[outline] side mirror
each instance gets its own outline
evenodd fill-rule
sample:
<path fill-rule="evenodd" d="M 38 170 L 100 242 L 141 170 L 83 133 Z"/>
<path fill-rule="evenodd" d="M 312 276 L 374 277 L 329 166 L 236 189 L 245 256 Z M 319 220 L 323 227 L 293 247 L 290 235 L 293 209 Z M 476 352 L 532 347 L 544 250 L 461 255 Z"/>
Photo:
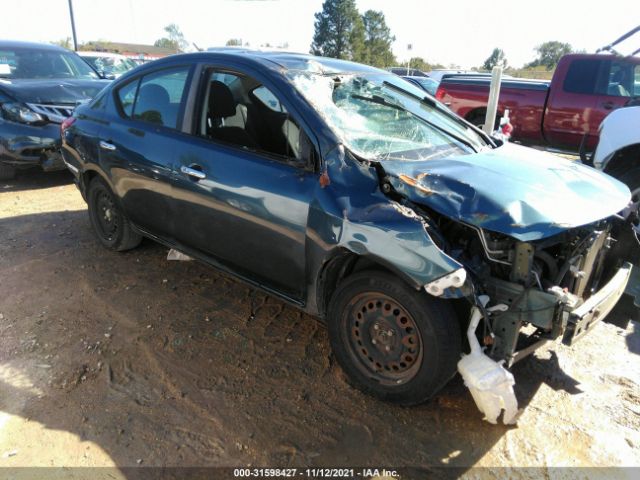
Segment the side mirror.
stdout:
<path fill-rule="evenodd" d="M 98 70 L 98 73 L 101 79 L 112 80 L 113 80 L 117 77 L 112 73 L 110 73 L 103 71 L 105 70 Z"/>

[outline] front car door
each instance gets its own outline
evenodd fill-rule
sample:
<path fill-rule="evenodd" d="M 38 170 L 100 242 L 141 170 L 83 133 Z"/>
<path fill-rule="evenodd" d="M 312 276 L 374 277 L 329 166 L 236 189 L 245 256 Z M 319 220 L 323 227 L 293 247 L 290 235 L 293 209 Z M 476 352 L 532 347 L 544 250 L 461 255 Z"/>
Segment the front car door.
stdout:
<path fill-rule="evenodd" d="M 111 100 L 114 104 L 108 120 L 109 126 L 102 129 L 99 144 L 101 166 L 110 177 L 116 194 L 122 199 L 123 208 L 131 221 L 142 230 L 157 237 L 169 239 L 173 237 L 175 206 L 172 197 L 172 183 L 176 160 L 176 141 L 181 135 L 180 130 L 191 66 L 179 66 L 163 68 L 137 77 L 115 89 Z"/>
<path fill-rule="evenodd" d="M 603 63 L 605 67 L 601 76 L 598 90 L 600 94 L 598 98 L 596 111 L 598 126 L 610 112 L 616 109 L 625 106 L 633 97 L 640 97 L 640 60 L 632 58 L 614 58 Z"/>
<path fill-rule="evenodd" d="M 310 200 L 318 183 L 318 176 L 314 171 L 316 150 L 299 119 L 293 115 L 279 96 L 258 76 L 206 66 L 203 72 L 197 103 L 194 109 L 193 130 L 190 140 L 182 142 L 177 157 L 178 169 L 174 183 L 176 204 L 176 238 L 181 245 L 205 255 L 247 279 L 289 297 L 292 301 L 302 301 L 305 289 L 305 239 Z"/>

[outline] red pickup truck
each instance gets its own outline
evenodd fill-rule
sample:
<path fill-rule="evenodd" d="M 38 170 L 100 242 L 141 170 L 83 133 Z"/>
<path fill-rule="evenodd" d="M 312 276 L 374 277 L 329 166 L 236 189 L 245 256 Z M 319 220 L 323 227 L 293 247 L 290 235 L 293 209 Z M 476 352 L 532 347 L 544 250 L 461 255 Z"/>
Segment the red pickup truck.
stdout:
<path fill-rule="evenodd" d="M 530 145 L 541 145 L 562 150 L 577 152 L 584 137 L 588 133 L 586 146 L 588 150 L 594 150 L 598 137 L 598 128 L 603 119 L 611 110 L 623 106 L 635 97 L 640 97 L 640 58 L 606 54 L 569 54 L 561 59 L 550 82 L 519 79 L 502 80 L 497 119 L 509 108 L 511 122 L 514 127 L 512 139 Z M 477 125 L 484 124 L 489 90 L 490 78 L 467 76 L 444 77 L 436 93 L 437 98 L 459 115 Z"/>

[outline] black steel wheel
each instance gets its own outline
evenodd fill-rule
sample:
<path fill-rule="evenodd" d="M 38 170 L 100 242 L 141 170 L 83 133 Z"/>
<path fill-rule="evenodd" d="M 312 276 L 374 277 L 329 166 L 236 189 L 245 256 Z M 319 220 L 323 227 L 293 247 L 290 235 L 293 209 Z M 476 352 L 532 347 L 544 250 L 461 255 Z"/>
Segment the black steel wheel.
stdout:
<path fill-rule="evenodd" d="M 136 232 L 133 229 L 117 201 L 116 197 L 104 181 L 100 178 L 96 177 L 91 182 L 89 186 L 87 198 L 90 221 L 94 232 L 99 241 L 107 248 L 118 251 L 122 251 L 134 248 L 141 242 L 141 236 Z"/>
<path fill-rule="evenodd" d="M 380 384 L 392 386 L 412 379 L 419 369 L 422 357 L 422 339 L 415 320 L 400 303 L 388 296 L 378 292 L 368 292 L 355 296 L 341 315 L 342 328 L 349 333 L 344 337 L 348 342 L 348 350 L 356 367 L 365 375 L 374 375 Z"/>
<path fill-rule="evenodd" d="M 327 318 L 331 344 L 338 362 L 354 386 L 381 399 L 407 405 L 420 403 L 431 397 L 455 374 L 457 362 L 461 352 L 461 339 L 459 323 L 451 307 L 447 302 L 432 297 L 422 290 L 415 290 L 401 280 L 388 273 L 377 271 L 368 271 L 354 274 L 339 285 L 330 302 Z"/>

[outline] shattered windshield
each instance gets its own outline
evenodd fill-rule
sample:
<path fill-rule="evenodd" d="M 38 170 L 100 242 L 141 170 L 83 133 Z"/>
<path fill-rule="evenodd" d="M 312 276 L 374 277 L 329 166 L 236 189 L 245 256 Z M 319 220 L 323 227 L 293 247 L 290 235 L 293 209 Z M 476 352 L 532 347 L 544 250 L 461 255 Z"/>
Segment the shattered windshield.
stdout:
<path fill-rule="evenodd" d="M 87 59 L 97 70 L 105 73 L 119 75 L 123 74 L 137 66 L 133 61 L 127 58 L 113 57 L 106 57 L 84 56 L 83 58 Z"/>
<path fill-rule="evenodd" d="M 76 54 L 71 52 L 45 49 L 22 48 L 0 50 L 0 78 L 19 79 L 54 79 L 63 78 L 98 79 L 99 75 Z"/>
<path fill-rule="evenodd" d="M 455 117 L 443 107 L 426 98 L 423 91 L 394 75 L 380 73 L 326 74 L 304 71 L 290 71 L 288 75 L 298 91 L 314 106 L 351 151 L 362 157 L 377 160 L 426 160 L 474 153 L 488 146 L 488 142 L 473 129 Z"/>

